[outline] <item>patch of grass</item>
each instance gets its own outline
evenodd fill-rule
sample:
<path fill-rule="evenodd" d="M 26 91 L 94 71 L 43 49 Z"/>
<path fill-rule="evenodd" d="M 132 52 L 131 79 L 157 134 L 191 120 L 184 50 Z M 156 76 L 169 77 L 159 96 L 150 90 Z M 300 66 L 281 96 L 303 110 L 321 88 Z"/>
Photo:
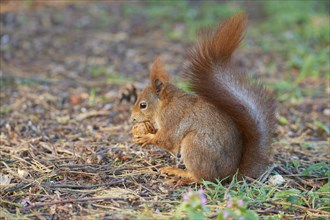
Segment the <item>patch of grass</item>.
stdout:
<path fill-rule="evenodd" d="M 106 66 L 98 65 L 91 65 L 87 67 L 87 71 L 93 76 L 95 77 L 100 76 L 106 75 L 107 73 L 107 68 Z"/>
<path fill-rule="evenodd" d="M 179 40 L 194 41 L 196 38 L 196 34 L 199 29 L 206 26 L 218 24 L 219 19 L 227 17 L 237 12 L 242 10 L 241 4 L 234 2 L 230 2 L 226 4 L 221 4 L 215 1 L 199 1 L 191 4 L 187 1 L 167 2 L 168 1 L 161 2 L 149 1 L 145 1 L 145 4 L 141 5 L 130 4 L 126 4 L 123 9 L 124 14 L 130 16 L 135 14 L 139 15 L 143 14 L 153 25 L 159 25 L 158 21 L 162 21 L 162 28 L 166 37 L 170 40 Z"/>
<path fill-rule="evenodd" d="M 23 0 L 22 2 L 24 6 L 28 7 L 32 7 L 34 1 L 32 0 Z"/>
<path fill-rule="evenodd" d="M 1 106 L 0 109 L 0 114 L 7 114 L 11 112 L 12 110 L 13 109 L 9 106 Z"/>
<path fill-rule="evenodd" d="M 315 163 L 306 168 L 302 171 L 302 175 L 305 176 L 315 175 L 321 177 L 329 177 L 330 175 L 330 165 L 325 163 Z"/>
<path fill-rule="evenodd" d="M 220 4 L 216 2 L 212 2 L 206 1 L 208 2 L 202 2 L 200 6 L 195 8 L 190 9 L 187 14 L 184 21 L 186 25 L 186 36 L 180 36 L 185 38 L 190 41 L 195 41 L 197 32 L 201 28 L 209 26 L 216 25 L 219 21 L 219 19 L 223 19 L 228 17 L 242 10 L 240 5 L 233 2 L 226 4 Z"/>
<path fill-rule="evenodd" d="M 285 216 L 288 217 L 293 215 L 288 212 L 301 212 L 298 206 L 306 207 L 310 207 L 313 209 L 328 210 L 329 208 L 327 204 L 330 198 L 330 193 L 326 191 L 329 187 L 329 183 L 325 185 L 318 190 L 303 191 L 293 188 L 288 185 L 283 187 L 254 183 L 248 183 L 244 180 L 241 181 L 233 180 L 230 185 L 226 187 L 219 181 L 216 183 L 206 181 L 202 182 L 205 187 L 205 193 L 209 202 L 207 204 L 211 207 L 228 207 L 228 202 L 230 202 L 227 197 L 233 198 L 235 200 L 242 200 L 248 205 L 249 209 L 257 210 L 257 207 L 263 206 L 266 209 L 276 205 L 280 205 L 289 211 L 285 214 L 281 212 L 268 219 L 281 219 Z M 310 166 L 307 170 L 312 172 L 318 172 L 326 169 L 328 165 L 322 163 Z M 212 208 L 210 212 L 217 213 L 219 210 Z M 257 219 L 255 217 L 251 219 Z"/>
<path fill-rule="evenodd" d="M 278 119 L 279 124 L 281 125 L 285 125 L 289 124 L 289 120 L 283 116 L 279 116 Z"/>
<path fill-rule="evenodd" d="M 300 190 L 296 189 L 289 189 L 287 190 L 283 190 L 279 191 L 274 194 L 274 199 L 280 201 L 289 202 L 293 204 L 302 205 L 307 205 L 309 204 L 304 204 L 304 198 Z"/>
<path fill-rule="evenodd" d="M 178 208 L 176 212 L 175 219 L 182 219 L 184 215 L 189 219 L 209 219 L 210 216 L 215 215 L 217 219 L 221 220 L 224 219 L 258 219 L 258 215 L 255 211 L 249 210 L 246 204 L 243 200 L 229 195 L 226 199 L 225 205 L 222 209 L 218 209 L 216 214 L 211 214 L 210 209 L 206 204 L 207 200 L 205 195 L 204 190 L 200 189 L 197 191 L 190 190 L 184 194 L 183 198 L 183 202 Z"/>
<path fill-rule="evenodd" d="M 289 1 L 284 4 L 279 4 L 275 1 L 265 1 L 263 5 L 264 5 L 264 10 L 268 18 L 268 22 L 264 23 L 265 27 L 264 26 L 265 30 L 269 31 L 275 34 L 283 35 L 287 38 L 294 37 L 286 31 L 295 31 L 290 33 L 292 34 L 299 33 L 302 38 L 310 40 L 306 43 L 320 43 L 324 45 L 329 42 L 329 22 L 327 16 L 327 9 L 330 5 L 325 1 L 317 1 L 307 0 L 305 1 Z"/>
<path fill-rule="evenodd" d="M 188 7 L 188 2 L 186 1 L 170 2 L 162 1 L 164 2 L 150 1 L 144 1 L 144 5 L 138 4 L 125 4 L 123 8 L 123 11 L 124 15 L 128 16 L 133 15 L 139 15 L 142 11 L 144 16 L 148 18 L 153 18 L 155 22 L 156 21 L 168 19 L 167 21 L 169 22 L 182 21 L 184 17 L 184 13 L 181 13 L 185 11 L 186 11 Z"/>
<path fill-rule="evenodd" d="M 92 65 L 87 67 L 87 72 L 91 74 L 94 77 L 102 76 L 102 77 L 106 78 L 109 83 L 116 84 L 123 84 L 128 83 L 133 81 L 133 79 L 132 78 L 123 76 L 117 73 L 109 73 L 109 71 L 107 68 L 107 66 L 99 65 Z"/>
<path fill-rule="evenodd" d="M 229 196 L 236 199 L 239 199 L 246 202 L 248 205 L 256 201 L 263 200 L 261 201 L 267 200 L 271 200 L 273 195 L 277 191 L 276 188 L 270 187 L 265 187 L 258 184 L 249 184 L 245 181 L 241 181 L 233 180 L 230 185 L 226 187 L 219 181 L 216 183 L 205 181 L 203 183 L 205 187 L 205 193 L 211 206 L 212 205 L 220 207 L 224 207 L 228 206 L 228 201 L 227 197 Z"/>
<path fill-rule="evenodd" d="M 326 124 L 321 122 L 322 121 L 315 121 L 314 124 L 315 125 L 325 132 L 329 137 L 330 135 L 330 129 Z"/>
<path fill-rule="evenodd" d="M 291 81 L 291 80 L 286 79 L 284 80 L 279 80 L 274 83 L 269 83 L 268 82 L 267 87 L 274 89 L 276 94 L 277 100 L 280 102 L 284 102 L 289 100 L 293 98 L 297 98 L 301 97 L 301 88 L 295 86 Z"/>
<path fill-rule="evenodd" d="M 279 101 L 283 102 L 292 99 L 300 99 L 305 96 L 324 94 L 324 85 L 320 85 L 319 90 L 314 90 L 302 85 L 311 79 L 316 80 L 329 80 L 329 70 L 330 72 L 329 59 L 330 26 L 328 10 L 330 4 L 326 1 L 307 1 L 288 1 L 283 4 L 278 4 L 278 1 L 264 1 L 262 2 L 265 19 L 257 24 L 251 26 L 248 33 L 251 38 L 255 38 L 264 51 L 275 54 L 284 62 L 282 67 L 284 71 L 283 78 L 272 85 L 278 93 Z M 279 65 L 272 61 L 267 66 Z M 279 74 L 273 71 L 270 75 Z"/>
<path fill-rule="evenodd" d="M 324 192 L 328 194 L 330 194 L 330 182 L 327 183 L 321 187 L 320 188 L 318 191 L 318 192 L 323 193 Z M 330 206 L 329 209 L 330 211 Z"/>
<path fill-rule="evenodd" d="M 38 121 L 39 119 L 40 118 L 36 115 L 32 115 L 29 117 L 31 121 Z"/>
<path fill-rule="evenodd" d="M 89 91 L 88 102 L 90 104 L 94 104 L 96 99 L 96 89 L 95 88 L 91 88 Z"/>
<path fill-rule="evenodd" d="M 260 43 L 264 50 L 278 53 L 287 63 L 285 67 L 285 72 L 290 72 L 293 70 L 298 70 L 298 74 L 296 75 L 292 86 L 296 86 L 308 77 L 321 78 L 327 78 L 330 70 L 328 61 L 329 57 L 330 28 L 329 17 L 327 13 L 328 3 L 325 1 L 289 1 L 284 4 L 279 4 L 275 1 L 264 1 L 263 6 L 267 17 L 265 21 L 254 29 L 252 35 L 260 39 Z"/>

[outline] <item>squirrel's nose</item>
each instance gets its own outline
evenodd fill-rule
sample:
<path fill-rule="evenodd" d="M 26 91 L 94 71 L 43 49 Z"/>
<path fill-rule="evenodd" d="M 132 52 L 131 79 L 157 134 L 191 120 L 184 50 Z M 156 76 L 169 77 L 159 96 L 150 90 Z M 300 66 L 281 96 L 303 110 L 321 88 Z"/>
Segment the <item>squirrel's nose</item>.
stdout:
<path fill-rule="evenodd" d="M 131 124 L 132 123 L 136 123 L 137 122 L 136 118 L 131 116 L 130 119 Z"/>

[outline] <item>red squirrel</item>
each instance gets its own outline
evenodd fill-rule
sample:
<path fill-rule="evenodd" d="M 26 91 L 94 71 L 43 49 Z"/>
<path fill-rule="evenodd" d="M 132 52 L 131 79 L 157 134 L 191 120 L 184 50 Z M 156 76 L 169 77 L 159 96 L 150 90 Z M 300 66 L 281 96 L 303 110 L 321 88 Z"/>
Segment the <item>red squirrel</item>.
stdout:
<path fill-rule="evenodd" d="M 264 172 L 269 162 L 271 138 L 275 125 L 275 100 L 260 84 L 253 82 L 242 72 L 236 69 L 231 62 L 231 56 L 242 41 L 246 26 L 246 15 L 238 14 L 219 24 L 216 28 L 203 29 L 200 34 L 198 42 L 188 53 L 184 71 L 192 90 L 196 94 L 190 94 L 178 88 L 169 82 L 169 78 L 162 62 L 158 58 L 154 62 L 150 74 L 150 85 L 142 91 L 132 110 L 131 118 L 134 123 L 151 122 L 157 131 L 135 135 L 133 141 L 144 146 L 149 144 L 153 144 L 173 153 L 180 153 L 186 168 L 185 170 L 172 167 L 162 168 L 163 172 L 180 176 L 191 182 L 196 182 L 202 179 L 212 181 L 217 178 L 221 179 L 233 175 L 238 171 L 239 175 L 256 178 Z"/>

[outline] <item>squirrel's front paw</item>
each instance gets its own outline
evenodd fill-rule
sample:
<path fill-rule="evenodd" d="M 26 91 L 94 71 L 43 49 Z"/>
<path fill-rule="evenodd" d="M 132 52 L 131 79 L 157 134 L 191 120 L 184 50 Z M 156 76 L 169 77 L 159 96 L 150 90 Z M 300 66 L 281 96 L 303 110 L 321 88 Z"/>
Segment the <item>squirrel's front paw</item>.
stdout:
<path fill-rule="evenodd" d="M 142 146 L 143 147 L 144 147 L 149 144 L 153 144 L 153 141 L 155 134 L 147 133 L 149 134 L 142 134 L 138 136 L 133 137 L 133 142 L 138 143 L 136 144 L 141 144 Z"/>

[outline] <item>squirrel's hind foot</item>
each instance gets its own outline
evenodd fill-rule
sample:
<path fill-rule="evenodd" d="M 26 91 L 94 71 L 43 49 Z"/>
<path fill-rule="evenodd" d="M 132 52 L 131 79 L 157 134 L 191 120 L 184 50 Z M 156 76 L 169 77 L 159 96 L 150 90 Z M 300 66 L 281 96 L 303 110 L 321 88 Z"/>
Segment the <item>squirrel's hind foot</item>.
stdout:
<path fill-rule="evenodd" d="M 189 178 L 183 178 L 175 177 L 173 178 L 168 180 L 164 182 L 165 185 L 169 186 L 178 187 L 176 186 L 187 185 L 193 183 L 194 183 L 198 182 L 194 180 Z"/>
<path fill-rule="evenodd" d="M 176 176 L 176 177 L 166 181 L 164 184 L 172 186 L 184 185 L 198 182 L 198 179 L 195 178 L 192 173 L 187 170 L 179 169 L 181 168 L 171 167 L 164 167 L 160 169 L 160 172 L 163 174 L 173 175 Z"/>
<path fill-rule="evenodd" d="M 176 167 L 166 166 L 168 167 L 164 167 L 160 168 L 160 172 L 163 174 L 174 175 L 179 177 L 188 178 L 194 178 L 194 177 L 191 172 L 187 171 L 189 170 L 184 170 Z"/>

